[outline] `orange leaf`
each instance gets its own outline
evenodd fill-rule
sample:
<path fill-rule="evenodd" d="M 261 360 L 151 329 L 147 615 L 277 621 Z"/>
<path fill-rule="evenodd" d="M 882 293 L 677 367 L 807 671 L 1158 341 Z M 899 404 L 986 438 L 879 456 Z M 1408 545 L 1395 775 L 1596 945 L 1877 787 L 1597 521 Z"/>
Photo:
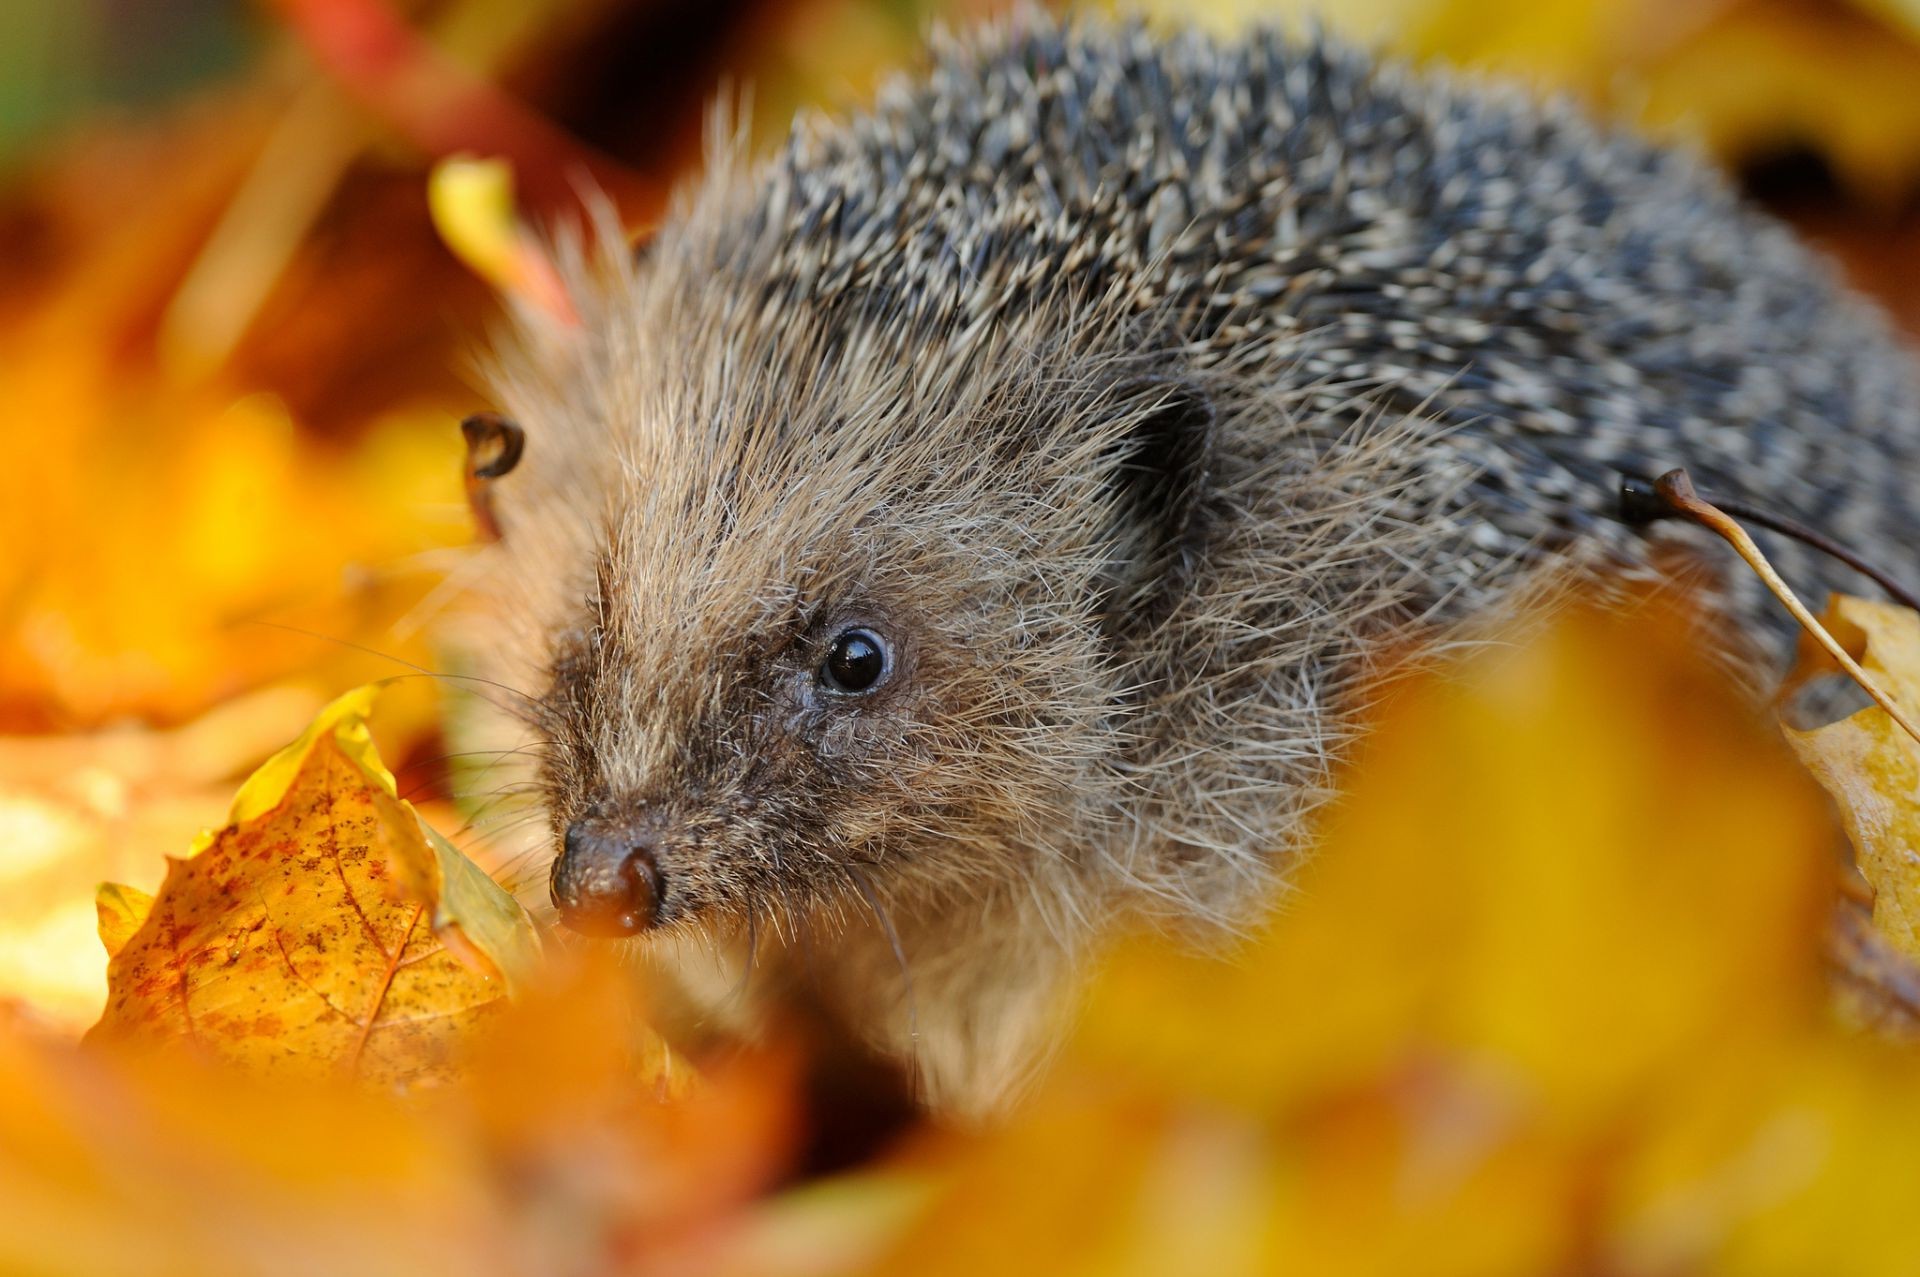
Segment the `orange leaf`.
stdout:
<path fill-rule="evenodd" d="M 235 1062 L 395 1083 L 444 1079 L 456 1052 L 506 996 L 509 974 L 526 970 L 538 954 L 531 924 L 514 900 L 421 823 L 374 752 L 364 718 L 376 689 L 369 685 L 325 708 L 306 734 L 263 766 L 236 796 L 231 824 L 202 839 L 187 859 L 171 861 L 165 882 L 137 930 L 122 942 L 109 965 L 109 1001 L 94 1035 L 107 1039 L 185 1040 Z M 102 929 L 111 949 L 125 911 L 102 909 L 116 924 Z"/>
<path fill-rule="evenodd" d="M 0 1273 L 267 1273 L 288 1269 L 378 1277 L 705 1272 L 749 1203 L 789 1164 L 792 1137 L 791 1078 L 773 1059 L 741 1059 L 683 1098 L 663 1101 L 642 1076 L 629 1029 L 643 1022 L 645 1008 L 635 983 L 590 975 L 544 982 L 493 1019 L 471 1055 L 472 1071 L 448 1087 L 402 1096 L 322 1078 L 257 1073 L 189 1055 L 83 1049 L 40 1033 L 0 1003 Z M 802 1226 L 814 1248 L 858 1245 L 858 1221 L 790 1217 L 778 1241 Z M 847 1270 L 792 1265 L 782 1249 L 746 1271 L 767 1275 Z"/>

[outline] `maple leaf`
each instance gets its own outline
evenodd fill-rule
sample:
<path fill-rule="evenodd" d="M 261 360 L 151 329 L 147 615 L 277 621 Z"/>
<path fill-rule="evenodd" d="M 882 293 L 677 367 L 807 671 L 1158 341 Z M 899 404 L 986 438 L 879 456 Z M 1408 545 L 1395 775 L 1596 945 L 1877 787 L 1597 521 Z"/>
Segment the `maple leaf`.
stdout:
<path fill-rule="evenodd" d="M 378 758 L 365 720 L 377 687 L 369 684 L 329 704 L 300 738 L 272 758 L 240 789 L 227 827 L 205 836 L 187 857 L 170 863 L 164 884 L 151 902 L 111 886 L 101 895 L 102 934 L 111 952 L 108 1007 L 92 1034 L 99 1040 L 185 1039 L 233 1062 L 402 1084 L 445 1079 L 456 1050 L 537 962 L 539 943 L 530 921 L 515 901 L 420 820 Z"/>

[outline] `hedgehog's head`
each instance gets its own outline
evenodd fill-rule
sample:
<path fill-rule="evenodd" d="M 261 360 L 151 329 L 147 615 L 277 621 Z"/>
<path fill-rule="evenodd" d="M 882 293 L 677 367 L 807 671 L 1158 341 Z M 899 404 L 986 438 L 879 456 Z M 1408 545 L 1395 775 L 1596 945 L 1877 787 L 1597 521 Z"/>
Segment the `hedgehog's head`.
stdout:
<path fill-rule="evenodd" d="M 541 624 L 543 780 L 554 840 L 552 900 L 567 925 L 598 936 L 815 910 L 1073 872 L 1074 840 L 1118 813 L 1129 715 L 1141 672 L 1130 663 L 1128 634 L 1151 626 L 1193 536 L 1212 416 L 1192 384 L 1146 372 L 1137 357 L 1095 356 L 1052 315 L 964 341 L 947 332 L 785 323 L 779 345 L 735 323 L 657 324 L 647 342 L 613 346 L 619 370 L 586 376 L 601 388 L 568 404 L 569 425 L 527 419 L 525 471 L 498 485 L 507 551 L 524 535 L 542 547 L 525 589 L 556 582 Z M 540 478 L 543 447 L 564 452 Z"/>

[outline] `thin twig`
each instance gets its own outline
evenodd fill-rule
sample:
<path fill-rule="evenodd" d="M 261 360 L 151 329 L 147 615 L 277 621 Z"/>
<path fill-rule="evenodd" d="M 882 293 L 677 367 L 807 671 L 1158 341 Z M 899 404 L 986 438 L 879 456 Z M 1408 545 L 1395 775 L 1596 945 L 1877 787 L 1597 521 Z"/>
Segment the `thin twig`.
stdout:
<path fill-rule="evenodd" d="M 1798 540 L 1834 558 L 1875 582 L 1892 600 L 1913 611 L 1920 612 L 1920 599 L 1886 574 L 1846 547 L 1805 525 L 1746 503 L 1716 497 L 1713 503 L 1730 516 Z"/>
<path fill-rule="evenodd" d="M 1920 743 L 1920 731 L 1801 601 L 1740 524 L 1725 511 L 1700 497 L 1684 468 L 1668 471 L 1654 483 L 1654 492 L 1666 505 L 1717 533 L 1735 549 L 1814 640 L 1911 738 Z"/>
<path fill-rule="evenodd" d="M 1920 614 L 1920 598 L 1856 552 L 1814 528 L 1748 502 L 1724 498 L 1717 494 L 1698 494 L 1734 518 L 1799 541 L 1831 557 L 1873 581 L 1895 602 Z M 1652 482 L 1634 476 L 1624 480 L 1620 492 L 1620 514 L 1635 525 L 1683 515 L 1661 497 Z"/>

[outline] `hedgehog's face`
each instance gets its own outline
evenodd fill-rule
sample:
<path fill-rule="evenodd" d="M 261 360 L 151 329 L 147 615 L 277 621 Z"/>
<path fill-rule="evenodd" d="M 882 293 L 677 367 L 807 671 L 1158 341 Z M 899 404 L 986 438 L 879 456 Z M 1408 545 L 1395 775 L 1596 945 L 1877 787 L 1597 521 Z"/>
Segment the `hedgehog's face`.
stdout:
<path fill-rule="evenodd" d="M 739 326 L 659 325 L 691 335 L 681 353 L 648 364 L 593 401 L 619 428 L 542 449 L 539 424 L 529 431 L 527 471 L 501 491 L 506 544 L 547 665 L 542 786 L 553 824 L 552 897 L 562 921 L 599 936 L 1011 890 L 1084 855 L 1100 824 L 1120 812 L 1126 765 L 1119 756 L 1141 670 L 1129 660 L 1135 642 L 1190 562 L 1207 471 L 1213 408 L 1197 388 L 1057 338 L 1067 325 L 1039 310 L 1023 326 L 978 327 L 969 355 L 942 332 L 933 351 L 872 340 L 718 353 L 700 335 Z M 663 378 L 643 368 L 731 370 L 728 376 Z"/>
<path fill-rule="evenodd" d="M 555 812 L 560 847 L 552 869 L 551 896 L 562 923 L 587 935 L 621 936 L 718 912 L 740 913 L 762 903 L 791 908 L 837 885 L 859 885 L 863 873 L 878 872 L 887 826 L 915 802 L 919 645 L 900 623 L 868 607 L 813 618 L 773 618 L 769 632 L 721 637 L 660 617 L 658 632 L 622 637 L 589 625 L 556 664 Z M 629 668 L 642 649 L 650 656 L 643 668 Z"/>
<path fill-rule="evenodd" d="M 663 926 L 794 915 L 847 904 L 857 909 L 913 886 L 936 889 L 1015 872 L 1052 829 L 1083 824 L 1068 808 L 1087 799 L 1087 776 L 1108 742 L 1106 664 L 1083 599 L 1045 599 L 1039 583 L 996 575 L 978 553 L 928 548 L 923 534 L 863 526 L 843 543 L 797 558 L 770 554 L 757 534 L 694 554 L 685 546 L 633 536 L 608 549 L 600 589 L 559 643 L 549 696 L 547 785 L 557 847 L 550 892 L 561 921 L 578 932 L 620 937 Z"/>

